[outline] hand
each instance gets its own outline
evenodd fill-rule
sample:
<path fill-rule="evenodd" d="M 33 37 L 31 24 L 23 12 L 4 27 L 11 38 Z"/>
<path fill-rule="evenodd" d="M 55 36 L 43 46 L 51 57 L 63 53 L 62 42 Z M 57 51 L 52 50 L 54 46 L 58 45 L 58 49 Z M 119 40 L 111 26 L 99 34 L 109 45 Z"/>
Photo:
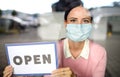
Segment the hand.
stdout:
<path fill-rule="evenodd" d="M 69 67 L 65 67 L 67 68 L 61 68 L 57 69 L 52 72 L 52 77 L 73 77 L 73 74 Z"/>
<path fill-rule="evenodd" d="M 10 64 L 9 66 L 6 66 L 3 72 L 3 77 L 11 77 L 13 72 L 13 68 Z"/>

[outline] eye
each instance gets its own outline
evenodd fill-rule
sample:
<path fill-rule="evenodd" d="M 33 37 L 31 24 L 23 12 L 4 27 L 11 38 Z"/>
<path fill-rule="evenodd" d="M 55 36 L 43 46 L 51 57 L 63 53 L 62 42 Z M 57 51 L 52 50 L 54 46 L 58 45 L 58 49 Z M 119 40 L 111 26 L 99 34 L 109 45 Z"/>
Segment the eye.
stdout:
<path fill-rule="evenodd" d="M 83 19 L 82 23 L 91 23 L 91 20 L 89 19 Z"/>
<path fill-rule="evenodd" d="M 70 22 L 74 23 L 75 21 L 76 23 L 76 19 L 71 19 Z"/>

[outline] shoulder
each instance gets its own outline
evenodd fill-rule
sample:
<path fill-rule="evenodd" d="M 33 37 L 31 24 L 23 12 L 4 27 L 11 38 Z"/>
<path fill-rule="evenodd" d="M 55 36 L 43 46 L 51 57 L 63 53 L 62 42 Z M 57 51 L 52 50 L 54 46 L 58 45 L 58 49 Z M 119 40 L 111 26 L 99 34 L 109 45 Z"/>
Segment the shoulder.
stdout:
<path fill-rule="evenodd" d="M 61 39 L 57 41 L 57 45 L 60 46 L 62 46 L 64 44 L 64 40 L 67 38 L 61 38 Z"/>
<path fill-rule="evenodd" d="M 96 43 L 92 41 L 90 41 L 90 55 L 95 58 L 98 59 L 102 59 L 100 58 L 106 57 L 106 49 L 102 46 L 101 45 Z"/>
<path fill-rule="evenodd" d="M 105 48 L 101 45 L 95 42 L 90 40 L 90 49 L 93 50 L 101 52 L 106 52 Z"/>

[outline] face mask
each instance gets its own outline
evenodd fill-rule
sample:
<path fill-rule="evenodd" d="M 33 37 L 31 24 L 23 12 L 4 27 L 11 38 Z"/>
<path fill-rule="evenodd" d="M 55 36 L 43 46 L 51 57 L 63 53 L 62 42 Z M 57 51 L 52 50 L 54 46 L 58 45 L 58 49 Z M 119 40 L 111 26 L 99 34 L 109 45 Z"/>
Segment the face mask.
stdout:
<path fill-rule="evenodd" d="M 92 24 L 67 24 L 66 31 L 68 32 L 66 33 L 68 38 L 76 42 L 78 42 L 86 40 L 89 36 L 91 32 L 92 28 Z"/>

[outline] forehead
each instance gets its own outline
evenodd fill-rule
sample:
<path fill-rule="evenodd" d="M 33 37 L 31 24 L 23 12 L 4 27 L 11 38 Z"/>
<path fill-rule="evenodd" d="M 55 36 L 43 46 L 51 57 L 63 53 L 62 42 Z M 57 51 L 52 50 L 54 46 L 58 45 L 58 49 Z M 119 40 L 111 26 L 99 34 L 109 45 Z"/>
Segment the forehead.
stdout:
<path fill-rule="evenodd" d="M 81 18 L 90 17 L 90 12 L 88 10 L 81 6 L 79 6 L 77 7 L 72 9 L 68 15 L 67 19 L 68 18 L 73 17 L 77 18 Z"/>

